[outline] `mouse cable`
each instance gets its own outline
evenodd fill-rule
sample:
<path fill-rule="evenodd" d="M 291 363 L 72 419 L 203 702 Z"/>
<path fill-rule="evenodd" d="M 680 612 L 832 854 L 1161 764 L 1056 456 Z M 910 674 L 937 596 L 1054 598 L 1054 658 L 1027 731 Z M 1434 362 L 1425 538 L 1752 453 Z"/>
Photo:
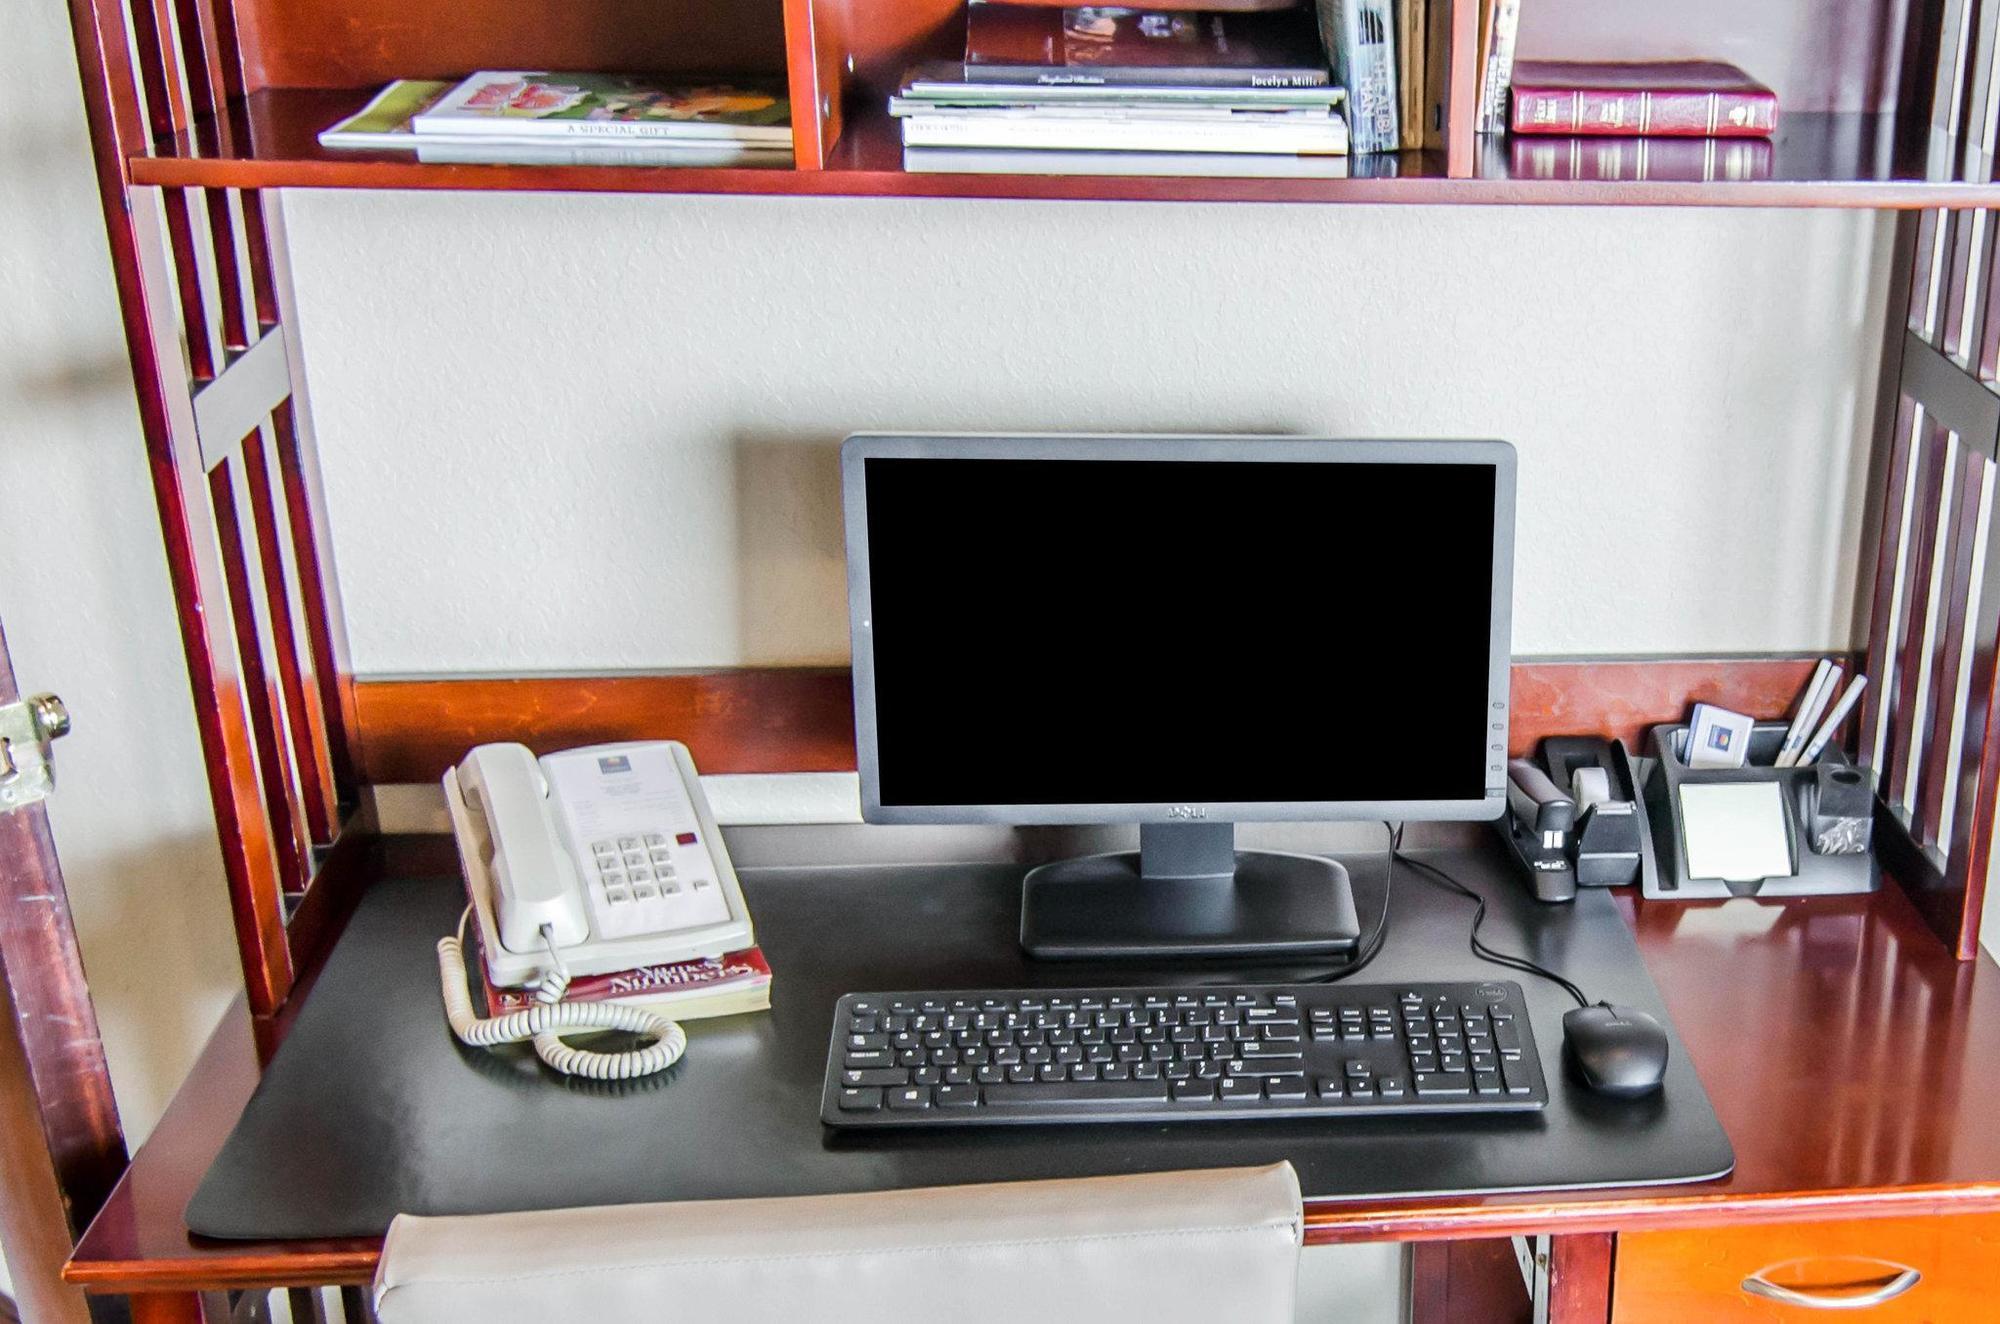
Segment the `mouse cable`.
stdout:
<path fill-rule="evenodd" d="M 1477 907 L 1470 930 L 1470 946 L 1475 956 L 1492 964 L 1538 976 L 1559 986 L 1571 995 L 1582 1008 L 1592 1005 L 1590 999 L 1571 981 L 1525 957 L 1500 952 L 1486 945 L 1478 935 L 1487 911 L 1487 902 L 1484 896 L 1466 886 L 1437 866 L 1398 852 L 1397 856 L 1403 863 L 1420 871 L 1437 884 L 1475 903 Z"/>
<path fill-rule="evenodd" d="M 1385 862 L 1382 905 L 1379 919 L 1373 933 L 1354 958 L 1334 971 L 1303 982 L 1318 983 L 1331 983 L 1348 978 L 1365 968 L 1382 947 L 1388 925 L 1395 863 L 1399 856 L 1404 825 L 1383 820 L 1382 825 L 1388 834 L 1389 845 Z"/>

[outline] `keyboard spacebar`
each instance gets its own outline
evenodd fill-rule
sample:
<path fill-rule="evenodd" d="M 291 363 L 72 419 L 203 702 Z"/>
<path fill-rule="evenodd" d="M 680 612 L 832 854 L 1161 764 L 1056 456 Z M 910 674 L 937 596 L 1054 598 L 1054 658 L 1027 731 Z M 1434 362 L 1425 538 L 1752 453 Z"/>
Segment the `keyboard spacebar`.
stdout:
<path fill-rule="evenodd" d="M 1167 1083 L 1163 1081 L 1092 1082 L 1056 1082 L 988 1085 L 983 1088 L 985 1104 L 1060 1109 L 1086 1109 L 1094 1107 L 1115 1107 L 1136 1102 L 1167 1102 L 1168 1096 Z"/>

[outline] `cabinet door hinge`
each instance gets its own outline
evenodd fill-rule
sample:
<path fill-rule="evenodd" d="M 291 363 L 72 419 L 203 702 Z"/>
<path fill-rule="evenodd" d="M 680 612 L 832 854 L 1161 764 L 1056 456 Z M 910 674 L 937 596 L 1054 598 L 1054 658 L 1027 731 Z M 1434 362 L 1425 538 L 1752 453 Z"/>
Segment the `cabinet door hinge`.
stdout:
<path fill-rule="evenodd" d="M 68 732 L 71 724 L 66 707 L 56 695 L 43 693 L 0 707 L 0 814 L 43 800 L 52 792 L 55 778 L 50 744 Z"/>

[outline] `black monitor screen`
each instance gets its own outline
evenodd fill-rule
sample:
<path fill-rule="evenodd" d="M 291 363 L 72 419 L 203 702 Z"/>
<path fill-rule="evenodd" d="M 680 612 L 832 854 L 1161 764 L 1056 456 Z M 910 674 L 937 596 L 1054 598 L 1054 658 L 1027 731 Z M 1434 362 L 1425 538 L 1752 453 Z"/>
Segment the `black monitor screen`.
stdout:
<path fill-rule="evenodd" d="M 865 460 L 866 528 L 880 798 L 885 806 L 1097 805 L 1236 802 L 1477 801 L 1487 794 L 1496 471 L 1487 464 L 887 458 Z"/>

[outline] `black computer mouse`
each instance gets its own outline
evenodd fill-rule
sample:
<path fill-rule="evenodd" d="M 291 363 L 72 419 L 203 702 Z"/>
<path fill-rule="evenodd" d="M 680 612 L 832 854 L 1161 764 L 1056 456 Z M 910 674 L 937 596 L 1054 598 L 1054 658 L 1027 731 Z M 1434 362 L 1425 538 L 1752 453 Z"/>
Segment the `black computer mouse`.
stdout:
<path fill-rule="evenodd" d="M 1669 1045 L 1665 1029 L 1655 1017 L 1631 1007 L 1599 1004 L 1576 1009 L 1563 1016 L 1564 1056 L 1580 1080 L 1595 1092 L 1618 1097 L 1639 1097 L 1660 1088 L 1668 1061 Z"/>

